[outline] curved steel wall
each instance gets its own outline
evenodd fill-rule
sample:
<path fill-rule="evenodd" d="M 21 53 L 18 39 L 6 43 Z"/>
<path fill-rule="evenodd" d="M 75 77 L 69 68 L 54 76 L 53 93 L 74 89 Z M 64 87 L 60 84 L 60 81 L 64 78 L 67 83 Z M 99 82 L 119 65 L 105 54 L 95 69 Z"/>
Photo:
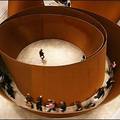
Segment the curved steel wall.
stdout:
<path fill-rule="evenodd" d="M 115 22 L 119 20 L 120 16 L 120 3 L 119 1 L 109 0 L 111 1 L 97 0 L 92 0 L 88 1 L 84 0 L 86 1 L 82 0 L 79 1 L 75 0 L 71 0 L 71 6 L 74 8 L 76 8 L 88 10 L 92 12 L 96 13 L 109 19 Z M 21 1 L 23 0 L 12 1 L 14 0 L 9 0 L 9 10 L 8 12 L 9 16 L 10 16 L 23 10 L 27 8 L 38 6 L 44 6 L 43 1 L 44 0 L 35 0 L 33 1 L 29 0 Z"/>
<path fill-rule="evenodd" d="M 19 17 L 19 19 L 13 19 L 12 21 L 8 21 L 6 25 L 6 23 L 3 23 L 1 26 L 1 41 L 0 48 L 11 57 L 16 58 L 19 53 L 24 47 L 33 42 L 40 39 L 51 38 L 57 38 L 65 40 L 69 42 L 73 43 L 82 49 L 85 53 L 87 57 L 90 56 L 99 49 L 101 48 L 104 43 L 102 43 L 101 39 L 100 32 L 92 26 L 85 22 L 80 20 L 78 21 L 75 17 L 72 21 L 69 17 L 54 15 L 43 15 L 45 16 L 39 15 L 30 15 L 23 17 Z M 4 40 L 4 36 L 7 34 L 6 38 Z M 10 45 L 11 41 L 13 43 L 15 43 Z M 17 46 L 15 49 L 14 46 Z M 4 47 L 4 48 L 2 47 L 3 45 Z M 9 43 L 8 41 L 9 38 Z"/>
<path fill-rule="evenodd" d="M 120 28 L 116 25 L 114 24 L 110 21 L 106 19 L 105 18 L 83 10 L 75 11 L 70 9 L 62 8 L 63 9 L 56 7 L 50 9 L 49 10 L 47 6 L 47 8 L 41 11 L 42 7 L 41 9 L 37 8 L 32 9 L 27 11 L 22 12 L 14 16 L 12 16 L 12 18 L 19 16 L 26 15 L 26 14 L 30 14 L 34 13 L 35 14 L 43 12 L 52 13 L 57 13 L 62 14 L 79 17 L 82 19 L 83 19 L 98 27 L 103 33 L 104 35 L 104 30 L 101 26 L 100 24 L 102 24 L 105 28 L 107 30 L 108 38 L 107 51 L 108 55 L 112 61 L 116 59 L 117 67 L 118 65 L 117 70 L 114 78 L 116 82 L 109 95 L 107 100 L 105 100 L 105 102 L 110 100 L 114 98 L 118 95 L 120 94 L 119 89 L 120 89 L 119 85 L 120 81 L 119 82 L 120 74 L 119 64 L 120 56 L 119 52 L 118 52 L 120 48 L 119 46 L 120 40 L 119 42 L 120 32 Z M 45 113 L 39 112 L 39 114 L 51 117 L 66 117 L 80 114 L 80 112 L 70 113 L 61 113 L 63 114 L 57 113 Z M 13 59 L 7 56 L 1 51 L 0 50 L 1 55 L 8 60 L 5 61 L 12 61 L 13 63 Z M 21 66 L 20 62 L 19 65 L 20 66 Z M 11 18 L 11 17 L 9 18 L 10 20 Z M 9 60 L 7 59 L 9 58 Z M 21 82 L 22 84 L 22 81 Z"/>
<path fill-rule="evenodd" d="M 87 10 L 97 14 L 105 17 L 112 21 L 117 22 L 120 18 L 120 1 L 110 0 L 106 1 L 108 0 L 104 1 L 106 0 L 89 0 L 91 1 L 82 0 L 78 1 L 80 0 L 76 1 L 78 0 L 71 0 L 71 3 L 73 4 L 71 4 L 73 8 L 75 8 Z"/>
<path fill-rule="evenodd" d="M 84 62 L 65 66 L 57 67 L 44 67 L 34 66 L 18 62 L 13 59 L 2 52 L 1 53 L 2 56 L 13 76 L 17 85 L 23 94 L 26 94 L 27 92 L 31 93 L 32 96 L 36 98 L 38 96 L 42 94 L 43 95 L 45 100 L 46 100 L 52 96 L 54 96 L 52 98 L 58 101 L 61 100 L 65 100 L 68 104 L 74 101 L 75 100 L 80 100 L 82 101 L 86 99 L 96 92 L 99 87 L 100 87 L 102 83 L 104 78 L 105 66 L 106 46 L 106 42 L 102 47 L 97 53 L 90 57 Z M 14 23 L 15 19 L 13 19 L 2 24 L 0 30 L 2 30 L 0 35 L 1 36 L 0 39 L 4 38 L 3 33 L 4 34 L 6 34 L 7 30 L 12 28 L 8 25 L 8 27 L 7 24 L 13 25 L 12 22 Z M 29 41 L 31 37 L 26 37 L 22 34 L 20 38 L 21 40 L 22 36 L 26 41 L 21 42 L 23 43 L 21 48 L 14 54 L 13 54 L 9 52 L 7 53 L 13 57 L 16 57 L 16 54 L 26 45 L 34 41 Z M 6 51 L 5 44 L 1 43 L 2 51 Z M 88 46 L 98 48 L 98 42 L 96 41 L 97 42 L 93 45 L 95 46 L 88 45 Z M 12 41 L 16 40 L 17 37 L 18 39 L 17 35 L 14 40 L 13 40 L 14 36 L 13 38 L 11 39 Z M 6 29 L 5 30 L 4 24 L 5 25 L 9 28 Z M 74 25 L 76 24 L 73 20 L 72 24 Z M 101 45 L 104 43 L 101 39 Z M 10 46 L 10 38 L 8 42 L 9 44 Z M 75 44 L 77 45 L 80 44 L 76 42 Z M 18 23 L 14 24 L 18 26 Z M 49 83 L 53 85 L 51 87 Z M 1 33 L 3 30 L 5 32 Z M 8 41 L 8 37 L 6 36 L 6 37 Z M 95 40 L 99 40 L 97 39 L 93 38 Z M 70 42 L 75 42 L 71 40 Z M 12 36 L 11 35 L 7 33 L 8 35 Z M 56 91 L 55 87 L 56 88 L 58 89 Z M 14 27 L 13 27 L 13 31 L 14 31 Z M 62 32 L 62 30 L 58 32 Z M 73 88 L 71 91 L 71 87 Z M 76 32 L 77 31 L 73 32 L 76 33 Z M 10 47 L 9 50 L 10 52 Z"/>
<path fill-rule="evenodd" d="M 101 16 L 99 16 L 90 12 L 82 10 L 79 10 L 85 13 L 90 15 L 91 16 L 95 18 L 103 25 L 107 32 L 108 39 L 107 48 L 107 54 L 111 61 L 116 61 L 117 66 L 115 70 L 114 77 L 115 83 L 110 93 L 105 101 L 105 103 L 108 102 L 113 99 L 117 97 L 120 93 L 120 55 L 118 51 L 120 51 L 120 46 L 119 48 L 120 43 L 120 39 L 119 41 L 120 35 L 120 27 L 112 22 L 108 20 Z"/>

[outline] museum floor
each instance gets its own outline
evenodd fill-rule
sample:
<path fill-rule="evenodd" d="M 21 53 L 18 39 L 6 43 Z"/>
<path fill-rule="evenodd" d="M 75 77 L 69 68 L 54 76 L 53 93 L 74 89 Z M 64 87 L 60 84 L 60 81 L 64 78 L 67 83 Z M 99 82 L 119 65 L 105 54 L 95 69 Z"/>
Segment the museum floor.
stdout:
<path fill-rule="evenodd" d="M 82 60 L 82 57 L 84 54 L 78 47 L 73 44 L 62 40 L 56 39 L 43 39 L 45 40 L 40 40 L 32 43 L 24 48 L 20 53 L 17 58 L 18 61 L 23 62 L 29 64 L 37 65 L 50 66 L 56 66 L 67 65 L 79 62 Z M 40 49 L 42 49 L 45 57 L 43 62 L 42 59 L 41 61 L 39 54 Z"/>
<path fill-rule="evenodd" d="M 105 104 L 100 105 L 100 106 L 93 110 L 82 114 L 78 116 L 67 118 L 64 119 L 120 119 L 120 95 L 118 96 L 112 100 Z M 0 119 L 47 119 L 47 118 L 40 116 L 28 111 L 17 106 L 13 103 L 0 93 Z M 2 6 L 1 8 L 2 4 L 0 2 L 0 21 L 1 20 L 5 18 L 5 16 L 1 17 L 3 15 L 2 12 L 6 14 L 6 9 L 4 8 L 8 5 L 5 3 L 3 3 L 3 8 Z M 120 23 L 119 21 L 118 25 Z M 4 9 L 1 9 L 2 8 Z"/>
<path fill-rule="evenodd" d="M 72 118 L 76 119 L 80 118 L 78 119 L 113 119 L 118 118 L 119 120 L 120 116 L 120 96 L 117 97 L 111 101 L 105 104 L 100 105 L 99 107 L 93 110 L 86 113 L 82 114 L 78 116 L 68 118 L 65 119 L 71 119 L 69 118 L 74 119 Z M 47 118 L 40 116 L 28 111 L 17 106 L 6 98 L 1 95 L 0 96 L 0 119 L 18 119 L 16 118 L 21 119 L 47 119 Z"/>

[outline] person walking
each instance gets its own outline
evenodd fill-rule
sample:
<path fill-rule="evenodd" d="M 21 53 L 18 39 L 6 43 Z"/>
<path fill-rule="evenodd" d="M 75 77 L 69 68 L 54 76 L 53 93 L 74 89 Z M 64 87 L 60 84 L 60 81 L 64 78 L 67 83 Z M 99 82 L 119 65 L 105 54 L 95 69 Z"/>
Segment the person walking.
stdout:
<path fill-rule="evenodd" d="M 39 53 L 40 57 L 42 60 L 43 61 L 45 57 L 44 54 L 43 49 L 40 49 Z"/>
<path fill-rule="evenodd" d="M 109 78 L 109 79 L 106 83 L 106 89 L 112 88 L 110 87 L 116 82 L 112 79 L 114 78 Z"/>
<path fill-rule="evenodd" d="M 91 107 L 95 107 L 96 104 L 93 102 L 91 101 L 90 100 L 88 104 L 83 107 L 86 109 L 90 109 Z"/>
<path fill-rule="evenodd" d="M 9 96 L 10 95 L 14 100 L 15 98 L 15 91 L 14 91 L 12 86 L 9 84 L 6 85 L 6 90 Z"/>
<path fill-rule="evenodd" d="M 81 102 L 77 101 L 73 104 L 76 106 L 76 111 L 80 111 L 83 110 L 83 106 L 82 106 Z"/>
<path fill-rule="evenodd" d="M 97 94 L 94 98 L 98 98 L 98 99 L 104 96 L 105 94 L 104 87 L 100 87 L 102 88 L 99 88 Z"/>

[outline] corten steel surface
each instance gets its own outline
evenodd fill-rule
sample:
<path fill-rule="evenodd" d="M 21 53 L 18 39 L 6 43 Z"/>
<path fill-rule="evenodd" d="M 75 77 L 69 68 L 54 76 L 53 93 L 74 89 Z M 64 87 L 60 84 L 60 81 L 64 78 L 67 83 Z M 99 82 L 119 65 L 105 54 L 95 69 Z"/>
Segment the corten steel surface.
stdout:
<path fill-rule="evenodd" d="M 108 39 L 107 46 L 107 54 L 111 61 L 116 61 L 117 67 L 115 71 L 114 77 L 115 83 L 115 84 L 112 89 L 112 90 L 105 101 L 103 102 L 105 103 L 113 99 L 119 95 L 120 93 L 120 52 L 119 54 L 120 48 L 120 27 L 117 25 L 108 20 L 101 16 L 99 16 L 90 12 L 82 10 L 79 10 L 85 13 L 90 15 L 91 16 L 95 18 L 103 25 L 107 32 L 107 39 L 108 37 L 107 41 Z"/>
<path fill-rule="evenodd" d="M 59 13 L 73 16 L 78 15 L 79 18 L 81 16 L 79 15 L 85 14 L 82 16 L 82 20 L 83 19 L 89 20 L 87 21 L 97 26 L 98 27 L 99 25 L 99 29 L 102 29 L 96 20 L 97 20 L 104 26 L 107 31 L 108 39 L 107 50 L 108 56 L 109 56 L 111 60 L 116 60 L 118 68 L 117 66 L 117 68 L 115 73 L 115 77 L 114 78 L 116 82 L 110 93 L 108 97 L 105 101 L 106 102 L 107 102 L 112 99 L 116 97 L 116 96 L 120 94 L 120 86 L 119 86 L 120 81 L 119 77 L 120 79 L 120 67 L 119 69 L 120 63 L 120 55 L 118 51 L 120 51 L 120 46 L 119 48 L 120 42 L 119 40 L 120 36 L 120 29 L 119 27 L 108 20 L 102 17 L 86 11 L 82 10 L 78 10 L 76 14 L 74 14 L 72 13 L 74 12 L 69 9 L 68 9 L 65 11 L 62 7 L 62 9 Z M 74 113 L 66 113 L 66 114 L 64 113 L 59 115 L 52 113 L 43 113 L 39 112 L 40 115 L 43 115 L 51 117 L 66 117 L 80 114 L 80 112 Z M 32 10 L 22 12 L 12 17 L 21 16 L 26 14 L 30 14 L 33 10 L 33 13 L 40 13 L 42 12 L 38 9 L 40 8 L 33 8 L 35 9 L 30 9 Z M 6 56 L 3 52 L 2 55 L 6 57 Z M 58 8 L 53 8 L 56 9 L 60 9 Z M 49 11 L 51 12 L 50 9 Z M 46 11 L 45 9 L 44 11 Z M 11 19 L 10 17 L 9 19 Z M 90 17 L 91 16 L 93 17 Z M 87 18 L 89 19 L 86 19 Z M 96 19 L 93 19 L 94 18 Z"/>
<path fill-rule="evenodd" d="M 7 0 L 9 1 L 8 6 L 8 10 L 9 8 L 8 13 L 10 16 L 23 10 L 27 8 L 35 7 L 40 6 L 38 7 L 43 6 L 43 0 Z"/>
<path fill-rule="evenodd" d="M 120 1 L 116 0 L 89 0 L 91 1 L 87 0 L 71 0 L 71 3 L 73 4 L 71 4 L 73 8 L 77 8 L 82 9 L 89 11 L 90 11 L 97 14 L 105 17 L 112 21 L 117 22 L 120 18 Z"/>
<path fill-rule="evenodd" d="M 64 14 L 68 16 L 71 16 L 79 18 L 88 22 L 89 22 L 94 25 L 101 31 L 105 38 L 106 38 L 106 32 L 104 28 L 100 23 L 100 22 L 95 19 L 92 17 L 82 12 L 78 11 L 77 10 L 65 7 L 56 7 L 46 6 L 48 7 L 44 7 L 38 8 L 40 7 L 35 7 L 31 9 L 31 8 L 27 10 L 22 10 L 24 11 L 20 12 L 19 13 L 9 17 L 9 18 L 4 21 L 5 22 L 13 18 L 21 16 L 25 16 L 27 13 L 27 15 L 32 14 L 38 14 L 38 13 L 42 14 L 42 13 L 46 14 L 50 13 L 51 14 L 62 14 L 60 15 Z"/>
<path fill-rule="evenodd" d="M 71 6 L 74 8 L 84 9 L 95 13 L 105 17 L 115 22 L 119 20 L 120 16 L 120 1 L 112 0 L 105 0 L 107 1 L 101 0 L 89 0 L 91 1 L 87 0 L 71 0 Z M 24 0 L 26 1 L 20 0 L 19 1 L 17 0 L 18 1 L 9 0 L 9 5 L 8 3 L 9 9 L 8 13 L 9 15 L 10 16 L 23 10 L 27 8 L 33 7 L 36 6 L 44 6 L 43 1 L 44 0 L 39 0 L 39 1 L 37 0 L 33 2 L 34 1 L 28 0 Z"/>
<path fill-rule="evenodd" d="M 3 23 L 0 28 L 1 32 L 1 47 L 3 52 L 14 58 L 16 57 L 22 48 L 34 41 L 43 38 L 51 38 L 55 37 L 66 40 L 72 42 L 78 46 L 81 44 L 85 48 L 84 51 L 88 56 L 94 54 L 84 62 L 65 66 L 57 67 L 44 67 L 28 65 L 23 63 L 18 62 L 12 59 L 4 54 L 2 56 L 6 63 L 14 78 L 16 83 L 21 91 L 25 94 L 28 92 L 35 98 L 40 95 L 43 95 L 45 100 L 51 97 L 57 101 L 64 100 L 69 104 L 75 100 L 80 100 L 82 101 L 86 99 L 96 92 L 101 85 L 103 81 L 105 69 L 105 63 L 106 49 L 104 42 L 103 37 L 99 31 L 89 24 L 83 21 L 74 18 L 62 16 L 50 15 L 46 15 L 42 16 L 38 15 L 28 15 L 30 16 L 20 17 Z M 77 41 L 73 37 L 74 35 L 76 36 L 81 35 L 80 39 Z M 81 37 L 85 34 L 88 35 L 86 40 Z M 65 36 L 67 35 L 63 32 L 66 31 L 69 36 Z M 81 29 L 82 25 L 85 29 Z M 15 46 L 11 43 L 15 42 Z M 89 36 L 94 35 L 94 38 Z M 84 44 L 83 40 L 87 42 Z M 91 41 L 92 45 L 88 42 Z M 99 49 L 98 53 L 95 52 Z M 64 25 L 64 31 L 62 30 Z M 55 34 L 51 34 L 51 30 L 53 33 Z M 81 31 L 85 33 L 83 34 L 81 33 Z M 11 34 L 15 32 L 15 35 Z M 88 75 L 85 75 L 87 71 Z M 54 26 L 51 24 L 55 23 Z M 90 27 L 90 32 L 88 29 Z M 6 35 L 6 38 L 3 36 Z"/>

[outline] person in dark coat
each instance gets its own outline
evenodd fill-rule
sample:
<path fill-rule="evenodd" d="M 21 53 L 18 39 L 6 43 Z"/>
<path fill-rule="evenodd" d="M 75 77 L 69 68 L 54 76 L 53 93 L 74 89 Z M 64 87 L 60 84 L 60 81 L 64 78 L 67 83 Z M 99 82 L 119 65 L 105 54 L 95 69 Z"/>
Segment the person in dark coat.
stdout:
<path fill-rule="evenodd" d="M 26 103 L 28 103 L 31 102 L 29 103 L 33 102 L 33 98 L 31 97 L 29 93 L 27 93 L 26 97 L 25 95 L 26 101 Z"/>
<path fill-rule="evenodd" d="M 106 89 L 108 89 L 116 82 L 112 79 L 114 78 L 110 78 L 106 83 L 107 84 Z"/>
<path fill-rule="evenodd" d="M 81 111 L 83 108 L 82 104 L 80 103 L 82 102 L 77 101 L 73 104 L 76 105 L 76 111 Z"/>
<path fill-rule="evenodd" d="M 62 4 L 64 4 L 64 6 L 69 7 L 71 6 L 71 3 L 67 1 L 69 0 L 54 0 L 58 3 L 59 2 Z"/>
<path fill-rule="evenodd" d="M 0 89 L 4 88 L 5 90 L 5 84 L 4 75 L 0 70 Z"/>
<path fill-rule="evenodd" d="M 39 54 L 41 59 L 44 60 L 45 56 L 44 57 L 44 53 L 42 49 L 40 49 Z"/>
<path fill-rule="evenodd" d="M 15 93 L 12 86 L 9 84 L 6 85 L 6 90 L 9 95 L 14 99 L 15 99 Z"/>
<path fill-rule="evenodd" d="M 83 54 L 82 59 L 85 60 L 86 58 L 85 54 L 84 56 Z"/>
<path fill-rule="evenodd" d="M 69 1 L 67 4 L 67 7 L 70 7 L 71 5 L 71 3 Z"/>
<path fill-rule="evenodd" d="M 104 96 L 105 94 L 104 87 L 100 87 L 102 88 L 99 88 L 97 94 L 94 98 L 98 98 L 98 99 Z"/>
<path fill-rule="evenodd" d="M 96 104 L 91 101 L 83 108 L 88 109 L 92 107 L 95 107 Z"/>
<path fill-rule="evenodd" d="M 6 74 L 4 74 L 4 77 L 5 83 L 10 85 L 12 82 L 12 81 L 8 75 Z"/>
<path fill-rule="evenodd" d="M 40 96 L 37 98 L 36 105 L 37 110 L 42 111 L 42 105 L 43 99 L 42 101 L 42 96 Z"/>
<path fill-rule="evenodd" d="M 28 92 L 26 96 L 25 95 L 26 101 L 26 105 L 30 106 L 29 105 L 29 103 L 32 109 L 34 108 L 33 102 L 34 102 L 32 97 Z"/>
<path fill-rule="evenodd" d="M 67 107 L 66 103 L 63 101 L 61 101 L 60 104 L 59 108 L 60 106 L 60 111 L 63 112 L 65 112 Z"/>

